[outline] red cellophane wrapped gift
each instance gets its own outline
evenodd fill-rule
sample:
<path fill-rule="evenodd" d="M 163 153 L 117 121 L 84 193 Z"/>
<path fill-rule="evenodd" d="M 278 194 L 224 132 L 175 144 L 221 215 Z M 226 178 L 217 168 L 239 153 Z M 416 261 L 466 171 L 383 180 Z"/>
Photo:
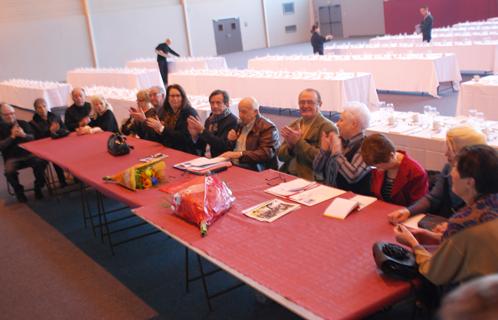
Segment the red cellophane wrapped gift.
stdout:
<path fill-rule="evenodd" d="M 216 176 L 204 176 L 195 178 L 190 181 L 188 186 L 175 193 L 172 198 L 171 204 L 174 214 L 191 223 L 200 227 L 202 237 L 207 234 L 207 226 L 212 224 L 222 215 L 229 210 L 235 200 L 229 187 Z"/>

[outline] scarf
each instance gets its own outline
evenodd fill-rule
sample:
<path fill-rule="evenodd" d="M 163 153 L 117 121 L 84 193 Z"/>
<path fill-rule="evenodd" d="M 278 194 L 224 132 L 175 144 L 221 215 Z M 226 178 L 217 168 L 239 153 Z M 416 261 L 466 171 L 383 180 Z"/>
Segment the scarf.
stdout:
<path fill-rule="evenodd" d="M 231 113 L 231 110 L 227 107 L 222 114 L 217 115 L 211 114 L 206 121 L 206 122 L 205 126 L 208 131 L 208 132 L 215 133 L 218 131 L 219 122 L 223 120 L 228 117 Z"/>
<path fill-rule="evenodd" d="M 498 193 L 483 196 L 470 206 L 467 206 L 460 210 L 448 220 L 448 225 L 447 229 L 443 235 L 442 240 L 443 240 L 467 228 L 487 222 L 498 218 Z"/>
<path fill-rule="evenodd" d="M 164 115 L 163 124 L 165 128 L 172 130 L 174 130 L 176 126 L 176 124 L 178 120 L 182 110 L 182 108 L 179 108 L 177 112 L 174 112 L 173 109 L 167 109 Z"/>

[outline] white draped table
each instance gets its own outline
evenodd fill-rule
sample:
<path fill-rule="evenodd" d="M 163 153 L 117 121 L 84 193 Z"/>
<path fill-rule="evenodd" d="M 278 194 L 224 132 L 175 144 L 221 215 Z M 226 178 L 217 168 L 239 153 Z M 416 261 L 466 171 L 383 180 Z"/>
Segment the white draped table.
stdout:
<path fill-rule="evenodd" d="M 487 42 L 463 42 L 453 43 L 413 44 L 400 44 L 396 43 L 377 45 L 336 45 L 325 47 L 325 53 L 330 55 L 335 54 L 345 55 L 366 54 L 402 54 L 419 53 L 423 54 L 434 53 L 455 53 L 460 70 L 469 71 L 498 72 L 498 41 L 489 41 Z"/>
<path fill-rule="evenodd" d="M 469 110 L 475 110 L 484 113 L 484 118 L 491 120 L 498 121 L 498 76 L 494 75 L 495 76 L 489 76 L 478 79 L 472 80 L 462 83 L 461 90 L 458 97 L 457 108 L 456 115 L 469 115 Z"/>
<path fill-rule="evenodd" d="M 243 70 L 193 70 L 184 72 L 170 74 L 171 82 L 181 84 L 189 94 L 200 95 L 209 95 L 213 90 L 222 88 L 228 91 L 232 96 L 241 97 L 252 96 L 256 98 L 261 105 L 276 108 L 288 108 L 297 109 L 298 94 L 305 88 L 314 88 L 321 93 L 323 103 L 322 110 L 327 111 L 342 111 L 342 108 L 347 101 L 361 101 L 374 110 L 378 107 L 379 100 L 371 74 L 364 73 L 299 72 Z"/>
<path fill-rule="evenodd" d="M 494 41 L 498 40 L 498 33 L 495 29 L 495 31 L 483 31 L 461 32 L 456 31 L 450 32 L 436 32 L 432 34 L 431 43 L 451 42 L 466 41 Z M 409 35 L 389 35 L 377 37 L 370 39 L 368 43 L 372 44 L 406 43 L 411 44 L 418 43 L 422 43 L 422 34 L 411 34 Z"/>
<path fill-rule="evenodd" d="M 380 111 L 372 113 L 372 119 L 371 124 L 367 131 L 367 134 L 378 133 L 384 134 L 390 138 L 398 149 L 405 150 L 427 170 L 441 170 L 444 165 L 447 161 L 445 154 L 446 148 L 445 144 L 447 129 L 457 126 L 468 125 L 481 130 L 488 136 L 488 143 L 496 149 L 498 149 L 498 122 L 492 121 L 487 121 L 484 123 L 479 123 L 467 117 L 453 117 L 439 116 L 435 117 L 436 121 L 440 127 L 438 130 L 433 130 L 432 120 L 424 115 L 411 112 L 397 112 L 386 114 Z M 395 119 L 394 124 L 388 124 L 388 119 L 391 117 Z M 419 118 L 417 122 L 412 121 L 415 117 Z"/>
<path fill-rule="evenodd" d="M 47 109 L 50 110 L 54 107 L 66 106 L 66 103 L 70 94 L 71 89 L 68 84 L 53 82 L 47 82 L 19 79 L 14 79 L 0 82 L 0 101 L 1 101 L 26 109 L 34 110 L 33 103 L 36 98 L 44 98 L 47 103 Z"/>
<path fill-rule="evenodd" d="M 227 69 L 226 61 L 224 57 L 172 57 L 168 59 L 168 69 L 170 73 L 193 69 Z M 157 60 L 153 58 L 142 58 L 129 61 L 125 64 L 127 68 L 146 68 L 159 70 L 158 67 Z"/>
<path fill-rule="evenodd" d="M 457 90 L 461 77 L 455 54 L 404 54 L 402 55 L 364 55 L 318 56 L 314 55 L 302 56 L 269 56 L 250 59 L 248 63 L 249 69 L 258 70 L 272 70 L 303 71 L 314 72 L 318 71 L 337 72 L 341 71 L 354 72 L 365 72 L 373 74 L 376 88 L 382 90 L 416 92 L 426 92 L 434 96 L 438 96 L 437 91 L 440 82 L 452 82 Z"/>
<path fill-rule="evenodd" d="M 164 87 L 159 71 L 152 69 L 137 69 L 115 68 L 82 68 L 73 70 L 67 72 L 67 82 L 74 87 L 97 86 L 122 88 L 131 89 L 146 89 L 152 86 L 159 86 Z"/>

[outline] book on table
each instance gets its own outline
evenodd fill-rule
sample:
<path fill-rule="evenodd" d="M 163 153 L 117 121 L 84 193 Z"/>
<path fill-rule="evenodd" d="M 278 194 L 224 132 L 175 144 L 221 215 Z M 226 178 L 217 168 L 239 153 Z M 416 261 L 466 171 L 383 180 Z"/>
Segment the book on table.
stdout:
<path fill-rule="evenodd" d="M 190 160 L 176 164 L 172 167 L 182 170 L 197 174 L 205 174 L 222 170 L 232 166 L 232 164 L 227 158 L 219 157 L 208 159 L 210 158 L 200 157 Z"/>
<path fill-rule="evenodd" d="M 319 184 L 319 183 L 298 178 L 291 181 L 279 184 L 263 191 L 281 197 L 303 204 L 307 206 L 312 206 L 345 193 L 345 191 L 335 188 Z"/>

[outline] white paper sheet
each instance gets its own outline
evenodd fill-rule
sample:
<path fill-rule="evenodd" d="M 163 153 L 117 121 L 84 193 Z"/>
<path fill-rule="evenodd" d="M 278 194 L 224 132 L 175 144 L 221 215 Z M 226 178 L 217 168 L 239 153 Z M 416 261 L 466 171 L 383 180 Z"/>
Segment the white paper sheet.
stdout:
<path fill-rule="evenodd" d="M 352 198 L 349 200 L 357 201 L 359 204 L 359 210 L 360 210 L 373 203 L 378 199 L 374 197 L 359 195 L 357 195 Z"/>
<path fill-rule="evenodd" d="M 316 182 L 310 181 L 303 179 L 298 178 L 289 182 L 282 183 L 276 186 L 263 190 L 266 192 L 274 195 L 286 197 L 300 192 L 306 191 L 307 189 L 316 185 Z"/>
<path fill-rule="evenodd" d="M 289 199 L 307 206 L 312 206 L 322 202 L 333 198 L 345 193 L 343 190 L 335 188 L 322 185 L 316 187 L 289 197 Z"/>
<path fill-rule="evenodd" d="M 340 219 L 344 219 L 353 211 L 360 205 L 357 201 L 353 201 L 349 199 L 339 198 L 335 198 L 327 208 L 324 213 L 325 216 Z"/>

